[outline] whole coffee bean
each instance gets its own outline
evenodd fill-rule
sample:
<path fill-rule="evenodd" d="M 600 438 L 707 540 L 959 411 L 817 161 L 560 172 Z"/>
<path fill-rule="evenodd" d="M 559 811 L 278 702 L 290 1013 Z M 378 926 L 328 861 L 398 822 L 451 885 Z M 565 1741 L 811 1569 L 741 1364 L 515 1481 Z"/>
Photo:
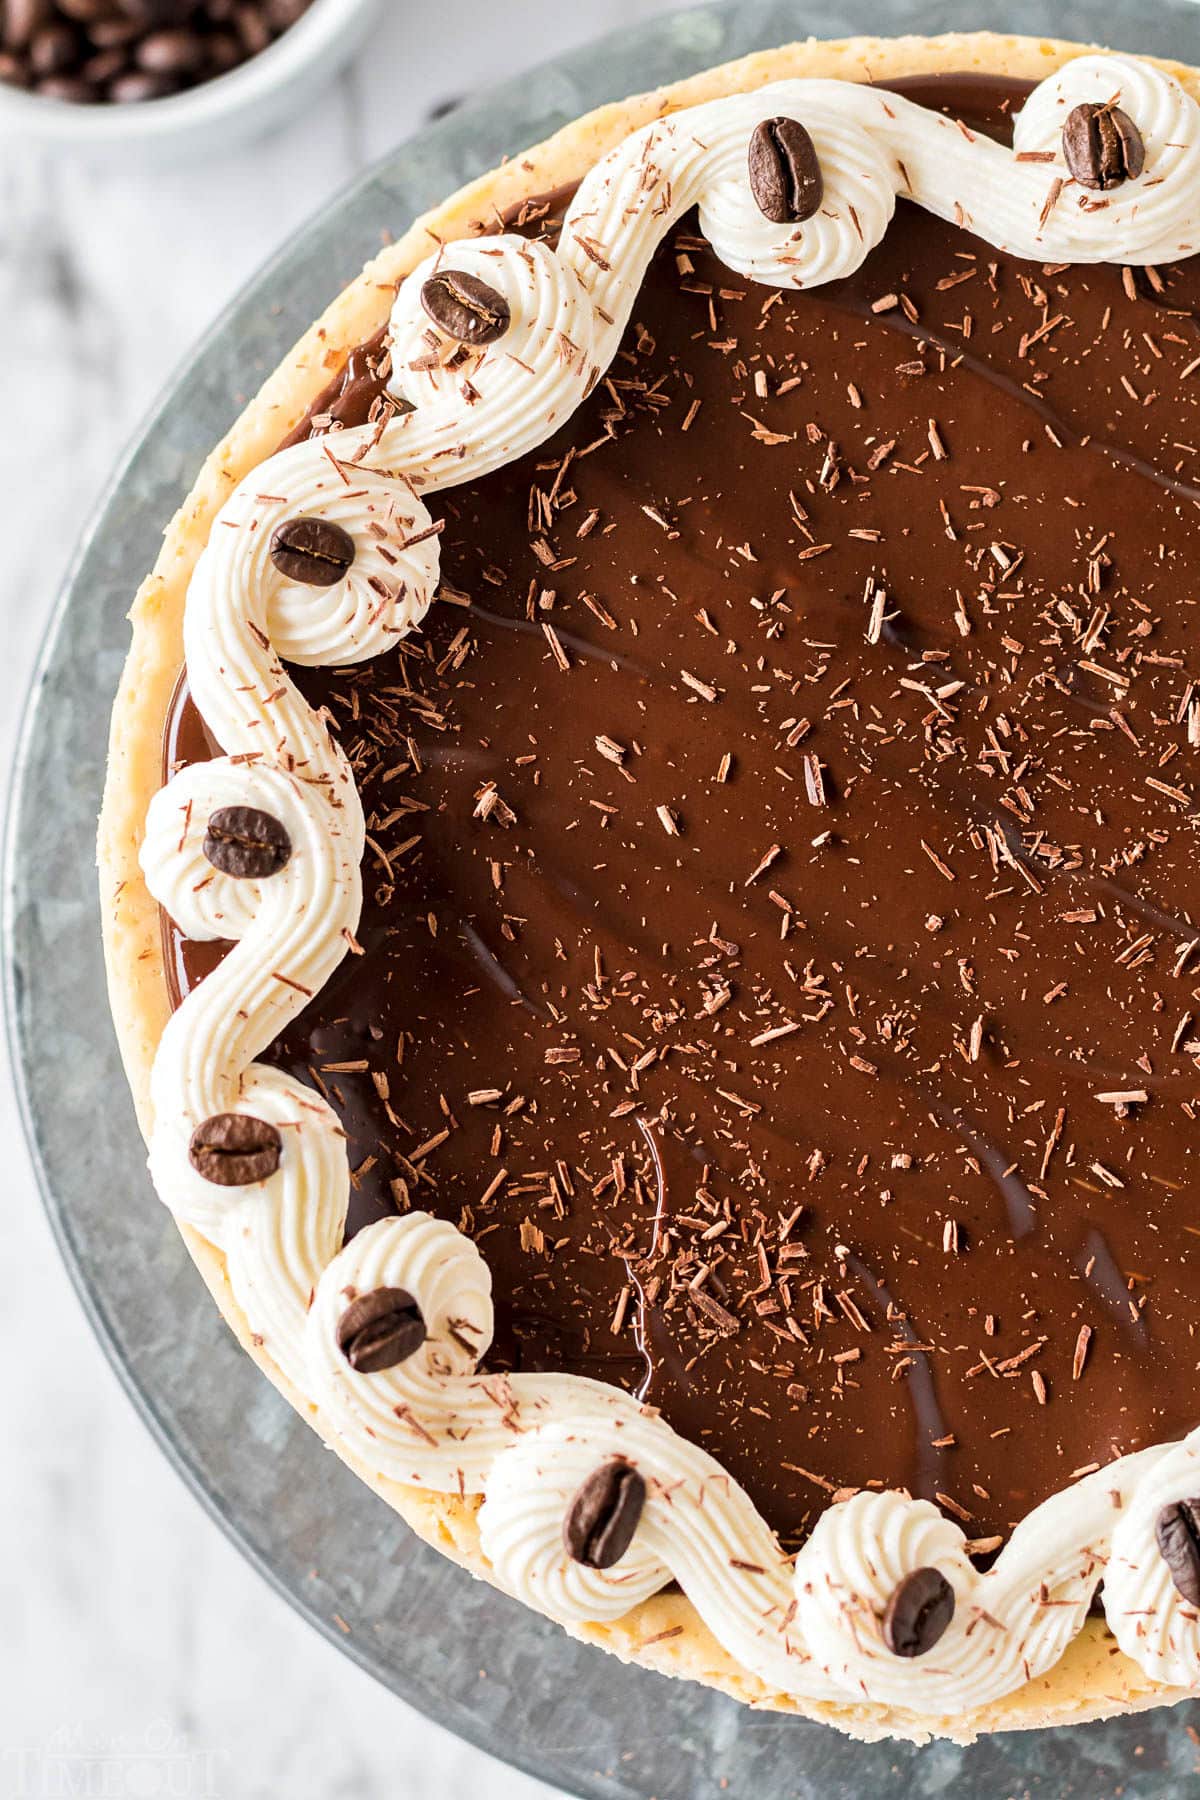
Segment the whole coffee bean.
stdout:
<path fill-rule="evenodd" d="M 44 77 L 35 83 L 35 91 L 44 98 L 75 104 L 97 103 L 102 97 L 101 91 L 80 77 L 67 75 Z"/>
<path fill-rule="evenodd" d="M 383 1287 L 356 1297 L 341 1315 L 336 1333 L 338 1347 L 354 1369 L 361 1373 L 375 1373 L 397 1365 L 411 1357 L 426 1340 L 426 1326 L 419 1307 L 413 1296 L 403 1289 Z"/>
<path fill-rule="evenodd" d="M 234 9 L 234 24 L 249 56 L 258 54 L 269 45 L 271 33 L 260 6 L 256 4 L 241 4 Z"/>
<path fill-rule="evenodd" d="M 203 68 L 206 58 L 204 41 L 194 33 L 181 28 L 152 32 L 143 37 L 137 46 L 135 56 L 138 67 L 148 72 L 179 76 L 186 76 Z"/>
<path fill-rule="evenodd" d="M 1178 1592 L 1191 1605 L 1200 1607 L 1200 1496 L 1183 1499 L 1162 1508 L 1157 1517 L 1155 1527 L 1156 1542 Z"/>
<path fill-rule="evenodd" d="M 607 1569 L 619 1561 L 629 1547 L 641 1517 L 646 1497 L 646 1482 L 633 1465 L 621 1459 L 613 1459 L 597 1468 L 580 1486 L 573 1497 L 564 1520 L 563 1533 L 564 1546 L 572 1560 L 594 1569 Z"/>
<path fill-rule="evenodd" d="M 123 72 L 127 65 L 127 55 L 124 47 L 119 47 L 100 51 L 86 59 L 81 70 L 83 80 L 101 89 Z"/>
<path fill-rule="evenodd" d="M 222 74 L 239 65 L 245 58 L 245 52 L 239 40 L 228 32 L 217 32 L 206 38 L 205 43 L 210 67 L 214 74 Z"/>
<path fill-rule="evenodd" d="M 57 10 L 69 18 L 90 27 L 95 23 L 103 20 L 113 13 L 114 7 L 113 0 L 57 0 Z"/>
<path fill-rule="evenodd" d="M 25 50 L 34 34 L 50 20 L 50 0 L 4 0 L 0 7 L 0 21 L 2 28 L 0 39 L 5 49 L 12 51 Z"/>
<path fill-rule="evenodd" d="M 140 70 L 134 70 L 116 78 L 107 88 L 107 97 L 117 104 L 137 104 L 167 97 L 179 90 L 179 83 L 171 76 Z"/>
<path fill-rule="evenodd" d="M 79 63 L 81 52 L 81 41 L 73 26 L 61 21 L 43 27 L 35 33 L 28 51 L 30 66 L 35 76 L 56 76 L 72 71 Z"/>
<path fill-rule="evenodd" d="M 343 577 L 354 562 L 356 552 L 353 538 L 339 525 L 312 515 L 300 515 L 281 524 L 273 534 L 270 549 L 271 558 L 281 573 L 289 579 L 303 584 L 321 587 L 333 585 Z"/>
<path fill-rule="evenodd" d="M 954 1591 L 947 1579 L 934 1567 L 922 1567 L 905 1577 L 891 1595 L 882 1622 L 883 1639 L 888 1649 L 897 1656 L 914 1657 L 922 1655 L 939 1641 L 953 1618 L 955 1607 Z"/>
<path fill-rule="evenodd" d="M 190 1140 L 189 1157 L 193 1167 L 208 1181 L 220 1186 L 241 1186 L 266 1179 L 276 1171 L 281 1160 L 282 1142 L 279 1132 L 272 1124 L 247 1114 L 226 1113 L 212 1116 L 197 1127 Z"/>
<path fill-rule="evenodd" d="M 810 134 L 800 121 L 784 116 L 777 116 L 760 123 L 751 135 L 748 150 L 748 175 L 753 198 L 765 217 L 773 223 L 799 223 L 811 218 L 821 206 L 824 188 L 821 168 Z"/>
<path fill-rule="evenodd" d="M 16 56 L 6 51 L 0 50 L 0 82 L 21 87 L 27 86 L 29 79 L 29 72 L 26 64 Z"/>
<path fill-rule="evenodd" d="M 435 273 L 423 283 L 420 295 L 422 307 L 435 324 L 450 337 L 474 347 L 487 345 L 502 337 L 510 324 L 511 315 L 508 303 L 500 293 L 478 277 L 466 272 L 447 269 Z"/>
<path fill-rule="evenodd" d="M 222 873 L 238 879 L 267 879 L 283 869 L 291 855 L 291 841 L 283 825 L 270 814 L 256 808 L 232 806 L 216 809 L 210 816 L 202 846 L 205 857 Z"/>
<path fill-rule="evenodd" d="M 120 17 L 111 17 L 98 20 L 88 26 L 87 30 L 90 41 L 98 51 L 128 46 L 140 36 L 140 27 L 133 21 Z"/>
<path fill-rule="evenodd" d="M 1071 174 L 1080 184 L 1091 189 L 1108 190 L 1140 175 L 1144 166 L 1144 143 L 1138 128 L 1124 111 L 1113 104 L 1084 103 L 1074 108 L 1068 116 L 1062 131 L 1063 153 Z"/>

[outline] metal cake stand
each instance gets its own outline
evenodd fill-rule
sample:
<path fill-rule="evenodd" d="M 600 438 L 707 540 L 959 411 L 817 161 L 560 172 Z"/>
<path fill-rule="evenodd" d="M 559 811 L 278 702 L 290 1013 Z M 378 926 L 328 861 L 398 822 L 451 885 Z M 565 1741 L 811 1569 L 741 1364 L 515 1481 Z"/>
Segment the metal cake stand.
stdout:
<path fill-rule="evenodd" d="M 1196 1775 L 1197 1751 L 1184 1726 L 1200 1719 L 1200 1704 L 1092 1727 L 995 1738 L 972 1748 L 856 1745 L 823 1726 L 742 1708 L 704 1689 L 631 1669 L 584 1647 L 427 1549 L 329 1453 L 240 1352 L 207 1296 L 166 1211 L 153 1195 L 108 1018 L 92 860 L 109 706 L 126 649 L 128 600 L 202 460 L 254 387 L 381 239 L 461 183 L 596 104 L 796 36 L 946 30 L 985 20 L 996 29 L 1063 35 L 1200 62 L 1200 9 L 1187 0 L 1019 0 L 979 5 L 968 21 L 955 0 L 854 0 L 853 4 L 727 0 L 643 24 L 469 102 L 388 157 L 284 249 L 215 326 L 141 432 L 85 537 L 49 633 L 25 723 L 9 822 L 4 923 L 9 1024 L 24 1113 L 45 1205 L 85 1309 L 120 1377 L 171 1461 L 243 1553 L 318 1631 L 392 1690 L 475 1744 L 587 1800 L 699 1800 L 724 1794 L 774 1800 L 858 1800 L 858 1796 L 935 1795 L 1143 1800 L 1175 1793 Z"/>

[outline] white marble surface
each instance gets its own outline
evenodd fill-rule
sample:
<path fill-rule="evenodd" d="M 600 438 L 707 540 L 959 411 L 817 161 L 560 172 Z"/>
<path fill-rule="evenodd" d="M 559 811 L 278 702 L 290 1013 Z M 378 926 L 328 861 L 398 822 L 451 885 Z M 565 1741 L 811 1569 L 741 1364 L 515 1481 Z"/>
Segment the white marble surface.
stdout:
<path fill-rule="evenodd" d="M 6 1274 L 0 1324 L 0 1796 L 187 1796 L 189 1800 L 477 1800 L 534 1800 L 550 1791 L 473 1751 L 381 1690 L 298 1620 L 225 1541 L 162 1458 L 111 1375 L 75 1301 L 34 1195 L 7 1068 L 0 1061 L 0 1143 L 6 1147 L 0 1263 Z M 388 0 L 375 42 L 305 118 L 283 133 L 230 155 L 167 167 L 148 157 L 102 167 L 90 156 L 48 156 L 22 144 L 0 144 L 0 339 L 9 428 L 0 435 L 0 771 L 7 769 L 35 649 L 74 541 L 113 462 L 168 374 L 258 264 L 356 171 L 418 127 L 430 108 L 630 20 L 668 9 L 663 0 L 458 0 L 451 8 Z"/>

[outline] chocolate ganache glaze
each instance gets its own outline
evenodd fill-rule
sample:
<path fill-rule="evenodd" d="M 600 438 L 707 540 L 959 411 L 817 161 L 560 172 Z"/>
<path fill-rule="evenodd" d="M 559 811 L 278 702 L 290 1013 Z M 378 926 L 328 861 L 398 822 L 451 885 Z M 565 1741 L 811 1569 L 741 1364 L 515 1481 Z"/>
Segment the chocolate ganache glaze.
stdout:
<path fill-rule="evenodd" d="M 1196 1098 L 1200 1048 L 1200 926 L 1192 923 L 1200 689 L 1194 682 L 1200 482 L 1200 264 L 1143 271 L 1025 264 L 902 202 L 885 240 L 853 278 L 804 294 L 767 293 L 721 267 L 687 221 L 656 256 L 616 363 L 575 417 L 541 451 L 432 502 L 443 524 L 441 601 L 391 657 L 348 671 L 295 671 L 309 702 L 328 707 L 354 766 L 369 821 L 361 947 L 274 1046 L 273 1059 L 329 1096 L 349 1132 L 353 1186 L 348 1230 L 409 1206 L 443 1214 L 479 1241 L 494 1276 L 499 1327 L 491 1364 L 581 1372 L 631 1388 L 724 1462 L 789 1544 L 801 1539 L 832 1492 L 896 1484 L 942 1503 L 982 1547 L 1079 1471 L 1197 1424 Z M 907 94 L 1003 136 L 1025 89 L 985 77 L 903 83 Z M 379 402 L 387 363 L 379 340 L 355 353 L 301 430 L 362 422 Z M 182 686 L 164 749 L 168 769 L 213 753 Z M 175 999 L 221 954 L 167 926 Z M 528 228 L 553 229 L 552 207 L 534 206 Z"/>

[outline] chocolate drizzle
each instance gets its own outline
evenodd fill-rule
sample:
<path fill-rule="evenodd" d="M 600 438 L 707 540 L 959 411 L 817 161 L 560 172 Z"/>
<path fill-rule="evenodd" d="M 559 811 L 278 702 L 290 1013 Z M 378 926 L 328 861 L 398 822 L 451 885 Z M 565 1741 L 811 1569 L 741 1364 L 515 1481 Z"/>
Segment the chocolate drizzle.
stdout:
<path fill-rule="evenodd" d="M 975 1538 L 1004 1531 L 1077 1470 L 1195 1426 L 1194 1115 L 1200 1036 L 1200 926 L 1193 926 L 1200 687 L 1193 691 L 1200 441 L 1200 269 L 1036 268 L 903 204 L 885 241 L 853 279 L 800 295 L 775 295 L 721 267 L 686 220 L 656 258 L 608 380 L 541 452 L 431 502 L 442 534 L 443 599 L 395 655 L 353 671 L 296 671 L 310 702 L 329 707 L 353 761 L 369 819 L 361 945 L 270 1054 L 331 1097 L 350 1135 L 351 1229 L 408 1205 L 440 1212 L 476 1236 L 493 1270 L 500 1319 L 491 1363 L 578 1371 L 628 1386 L 719 1457 L 788 1540 L 799 1538 L 832 1492 L 874 1482 L 938 1498 Z M 378 340 L 357 353 L 313 410 L 320 425 L 362 423 L 379 402 L 386 353 Z M 998 130 L 1019 88 L 967 76 L 903 85 L 912 96 Z M 166 739 L 167 766 L 213 753 L 183 694 Z M 166 931 L 175 995 L 201 978 L 219 953 Z"/>

